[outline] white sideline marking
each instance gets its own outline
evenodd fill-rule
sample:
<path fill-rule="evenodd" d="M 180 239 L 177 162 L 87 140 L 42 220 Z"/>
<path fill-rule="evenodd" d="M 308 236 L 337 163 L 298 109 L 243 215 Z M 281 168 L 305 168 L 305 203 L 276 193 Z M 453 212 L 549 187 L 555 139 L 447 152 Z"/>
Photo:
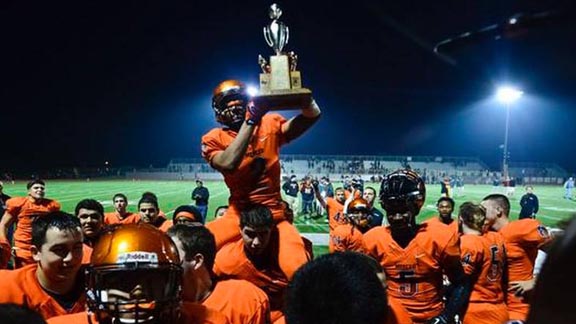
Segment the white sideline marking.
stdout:
<path fill-rule="evenodd" d="M 307 238 L 316 246 L 328 246 L 328 243 L 329 235 L 325 233 L 301 233 L 301 235 Z"/>

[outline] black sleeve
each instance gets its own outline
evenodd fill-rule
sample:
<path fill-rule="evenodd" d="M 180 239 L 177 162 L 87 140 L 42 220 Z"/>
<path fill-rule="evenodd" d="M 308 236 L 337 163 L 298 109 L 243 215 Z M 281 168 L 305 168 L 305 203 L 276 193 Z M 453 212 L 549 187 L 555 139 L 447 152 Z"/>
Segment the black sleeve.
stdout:
<path fill-rule="evenodd" d="M 452 283 L 452 287 L 450 296 L 446 303 L 445 308 L 441 315 L 445 318 L 450 320 L 454 319 L 456 314 L 462 314 L 469 300 L 470 295 L 473 287 L 473 279 L 469 276 L 462 273 L 462 274 L 457 281 Z"/>

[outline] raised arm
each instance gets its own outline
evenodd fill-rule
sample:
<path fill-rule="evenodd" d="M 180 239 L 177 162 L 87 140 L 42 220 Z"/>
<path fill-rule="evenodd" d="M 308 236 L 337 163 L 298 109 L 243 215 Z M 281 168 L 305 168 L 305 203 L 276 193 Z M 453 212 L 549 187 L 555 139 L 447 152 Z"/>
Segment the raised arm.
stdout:
<path fill-rule="evenodd" d="M 321 111 L 318 105 L 313 98 L 309 106 L 302 108 L 301 113 L 283 124 L 282 131 L 285 135 L 287 140 L 290 141 L 295 139 L 302 135 L 306 131 L 320 118 Z"/>

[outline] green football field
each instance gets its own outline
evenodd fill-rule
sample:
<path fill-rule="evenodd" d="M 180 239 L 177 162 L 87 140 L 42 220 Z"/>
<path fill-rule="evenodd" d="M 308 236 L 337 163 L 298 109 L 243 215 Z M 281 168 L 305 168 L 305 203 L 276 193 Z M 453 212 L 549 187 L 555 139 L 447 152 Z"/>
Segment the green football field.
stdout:
<path fill-rule="evenodd" d="M 63 210 L 73 213 L 76 203 L 82 199 L 91 198 L 98 200 L 102 203 L 107 211 L 112 211 L 112 196 L 119 192 L 126 194 L 129 200 L 129 210 L 135 212 L 137 208 L 136 204 L 143 192 L 152 191 L 158 196 L 160 207 L 170 218 L 174 210 L 179 205 L 192 203 L 190 195 L 196 184 L 192 181 L 134 181 L 126 180 L 58 181 L 47 181 L 47 197 L 58 200 L 62 205 Z M 560 186 L 536 186 L 535 193 L 540 199 L 540 210 L 538 214 L 538 219 L 548 226 L 555 226 L 558 221 L 569 217 L 576 212 L 576 201 L 563 199 L 564 189 Z M 206 182 L 205 186 L 210 190 L 210 200 L 208 214 L 208 221 L 213 218 L 215 207 L 227 204 L 228 191 L 223 181 Z M 462 203 L 466 201 L 473 201 L 478 202 L 486 195 L 494 192 L 492 186 L 480 185 L 467 185 L 461 194 L 454 198 L 458 207 Z M 417 219 L 421 221 L 434 215 L 436 211 L 435 202 L 440 196 L 440 185 L 428 185 L 426 203 Z M 305 221 L 297 217 L 295 223 L 301 233 L 328 233 L 328 225 L 324 222 L 325 217 Z M 17 182 L 14 184 L 4 183 L 4 192 L 11 196 L 26 195 L 26 182 Z M 514 220 L 520 211 L 519 202 L 524 191 L 523 187 L 517 187 L 515 195 L 511 199 L 512 210 L 511 215 Z M 316 255 L 327 252 L 327 248 L 323 246 L 318 246 L 314 249 Z M 378 184 L 367 184 L 379 189 Z"/>

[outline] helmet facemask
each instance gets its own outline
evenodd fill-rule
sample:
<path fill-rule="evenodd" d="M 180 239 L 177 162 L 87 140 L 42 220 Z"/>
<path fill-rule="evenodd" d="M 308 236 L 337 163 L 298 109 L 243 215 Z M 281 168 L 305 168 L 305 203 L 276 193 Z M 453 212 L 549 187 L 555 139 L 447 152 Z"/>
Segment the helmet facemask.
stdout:
<path fill-rule="evenodd" d="M 238 130 L 246 118 L 246 107 L 249 101 L 249 99 L 243 88 L 232 88 L 232 89 L 222 92 L 214 96 L 212 106 L 215 113 L 216 120 L 220 123 L 232 129 Z"/>
<path fill-rule="evenodd" d="M 124 323 L 130 324 L 143 323 L 171 323 L 178 319 L 180 303 L 180 291 L 182 274 L 180 266 L 173 264 L 140 264 L 136 263 L 130 264 L 90 267 L 87 271 L 89 280 L 87 291 L 88 308 L 95 314 L 99 322 Z"/>

